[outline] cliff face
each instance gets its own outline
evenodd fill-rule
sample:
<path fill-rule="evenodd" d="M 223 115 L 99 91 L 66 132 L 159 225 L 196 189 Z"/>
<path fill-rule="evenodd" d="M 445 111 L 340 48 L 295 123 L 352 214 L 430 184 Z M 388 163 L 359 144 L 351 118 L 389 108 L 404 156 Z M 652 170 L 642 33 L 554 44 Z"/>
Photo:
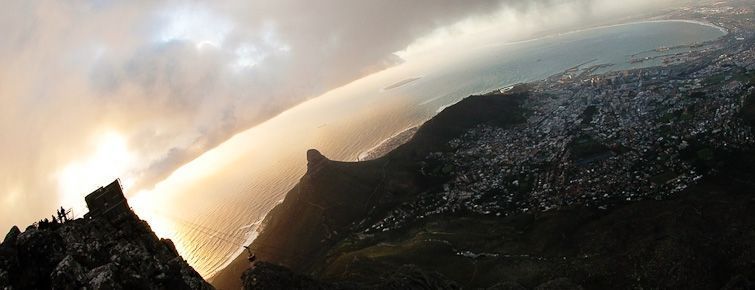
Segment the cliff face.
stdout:
<path fill-rule="evenodd" d="M 128 212 L 116 221 L 110 221 L 104 218 L 78 219 L 60 223 L 44 223 L 27 227 L 22 233 L 17 227 L 13 227 L 0 245 L 0 288 L 5 289 L 206 289 L 213 289 L 178 253 L 170 240 L 158 238 L 152 231 L 147 223 L 141 220 L 132 212 Z"/>

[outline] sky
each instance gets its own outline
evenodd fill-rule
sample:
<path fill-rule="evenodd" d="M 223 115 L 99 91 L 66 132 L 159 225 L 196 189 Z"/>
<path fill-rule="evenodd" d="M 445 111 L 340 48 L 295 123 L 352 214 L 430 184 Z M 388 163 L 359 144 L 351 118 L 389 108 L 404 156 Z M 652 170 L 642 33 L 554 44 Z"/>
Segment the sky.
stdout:
<path fill-rule="evenodd" d="M 150 188 L 177 168 L 233 136 L 298 104 L 359 78 L 412 59 L 430 56 L 442 46 L 463 49 L 480 34 L 503 39 L 527 38 L 545 31 L 564 30 L 589 24 L 610 21 L 668 6 L 672 0 L 643 0 L 625 1 L 603 0 L 411 0 L 352 1 L 348 0 L 296 1 L 292 0 L 212 1 L 119 1 L 109 0 L 69 1 L 41 1 L 7 0 L 0 11 L 0 189 L 0 229 L 16 224 L 22 227 L 54 213 L 59 206 L 73 207 L 77 216 L 84 215 L 83 196 L 119 176 L 129 192 Z"/>

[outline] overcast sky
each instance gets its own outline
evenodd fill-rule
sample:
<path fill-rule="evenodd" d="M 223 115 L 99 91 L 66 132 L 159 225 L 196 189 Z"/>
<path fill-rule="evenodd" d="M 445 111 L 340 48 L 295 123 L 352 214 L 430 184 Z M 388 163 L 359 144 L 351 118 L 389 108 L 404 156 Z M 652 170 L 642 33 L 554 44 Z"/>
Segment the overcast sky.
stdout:
<path fill-rule="evenodd" d="M 45 1 L 5 0 L 0 11 L 0 206 L 0 230 L 14 224 L 25 225 L 53 213 L 53 209 L 121 176 L 131 188 L 148 188 L 181 165 L 235 134 L 271 117 L 304 100 L 427 51 L 452 39 L 484 29 L 522 37 L 529 33 L 605 21 L 656 8 L 670 1 L 558 0 L 524 1 L 488 0 L 466 1 L 447 0 L 305 1 L 283 0 L 267 1 Z"/>

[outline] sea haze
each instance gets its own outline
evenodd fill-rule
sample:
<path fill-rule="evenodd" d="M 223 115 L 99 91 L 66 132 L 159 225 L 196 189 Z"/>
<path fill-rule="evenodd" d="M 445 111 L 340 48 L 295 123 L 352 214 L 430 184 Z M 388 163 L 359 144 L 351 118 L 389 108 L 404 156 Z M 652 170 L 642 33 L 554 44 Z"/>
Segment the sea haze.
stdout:
<path fill-rule="evenodd" d="M 253 239 L 259 222 L 284 196 L 305 172 L 306 164 L 305 153 L 308 148 L 317 148 L 327 157 L 338 160 L 357 160 L 360 154 L 403 130 L 420 124 L 435 115 L 438 110 L 471 94 L 489 91 L 516 83 L 537 80 L 579 65 L 615 64 L 608 70 L 620 70 L 661 64 L 659 60 L 630 64 L 631 55 L 644 52 L 643 57 L 661 54 L 653 51 L 658 48 L 705 42 L 723 36 L 724 32 L 715 27 L 683 21 L 664 21 L 627 24 L 586 30 L 515 43 L 493 43 L 470 49 L 462 54 L 448 55 L 436 60 L 406 63 L 361 79 L 297 106 L 262 124 L 239 134 L 176 171 L 149 192 L 139 193 L 132 197 L 139 215 L 148 220 L 159 235 L 173 239 L 179 251 L 203 276 L 208 277 L 242 252 L 240 245 Z"/>

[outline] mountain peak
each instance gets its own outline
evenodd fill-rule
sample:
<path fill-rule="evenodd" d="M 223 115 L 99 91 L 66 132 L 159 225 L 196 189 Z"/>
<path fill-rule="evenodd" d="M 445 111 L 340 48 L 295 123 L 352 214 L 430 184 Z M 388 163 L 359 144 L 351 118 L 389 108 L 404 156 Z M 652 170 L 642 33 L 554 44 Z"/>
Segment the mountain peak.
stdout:
<path fill-rule="evenodd" d="M 312 168 L 312 166 L 315 166 L 328 159 L 323 155 L 316 149 L 309 149 L 306 154 L 308 163 L 308 168 Z"/>

